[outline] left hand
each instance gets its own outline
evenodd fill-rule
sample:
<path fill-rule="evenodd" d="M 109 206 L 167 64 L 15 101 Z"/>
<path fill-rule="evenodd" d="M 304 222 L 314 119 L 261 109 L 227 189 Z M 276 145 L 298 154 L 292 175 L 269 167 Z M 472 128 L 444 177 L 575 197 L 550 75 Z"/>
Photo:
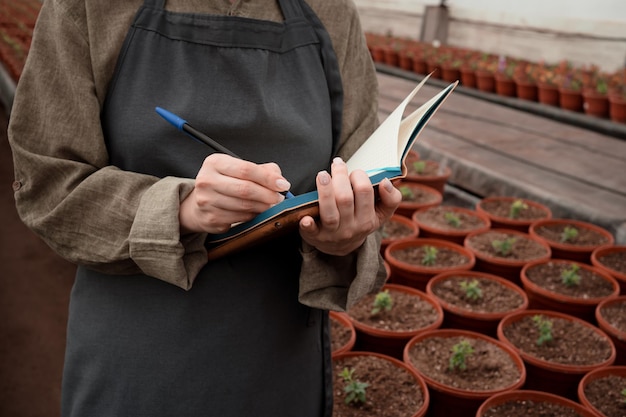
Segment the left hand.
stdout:
<path fill-rule="evenodd" d="M 383 180 L 379 187 L 380 200 L 375 202 L 374 189 L 367 174 L 361 170 L 356 170 L 349 174 L 345 162 L 339 158 L 334 158 L 331 168 L 331 174 L 325 171 L 319 172 L 316 179 L 319 201 L 319 218 L 317 222 L 310 216 L 303 217 L 300 221 L 300 234 L 303 240 L 320 251 L 329 255 L 344 256 L 359 248 L 364 242 L 368 235 L 379 229 L 382 225 L 395 211 L 402 199 L 400 191 L 396 189 L 388 179 Z"/>

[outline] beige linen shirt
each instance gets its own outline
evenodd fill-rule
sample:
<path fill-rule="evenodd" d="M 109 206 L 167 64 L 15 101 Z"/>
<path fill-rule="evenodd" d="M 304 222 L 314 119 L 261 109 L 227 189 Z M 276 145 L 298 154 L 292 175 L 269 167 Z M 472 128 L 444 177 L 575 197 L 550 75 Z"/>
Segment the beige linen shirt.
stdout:
<path fill-rule="evenodd" d="M 194 187 L 194 179 L 167 177 L 163 179 L 122 170 L 110 165 L 100 122 L 100 114 L 121 46 L 142 0 L 46 0 L 43 5 L 35 31 L 29 56 L 16 92 L 9 128 L 9 139 L 14 153 L 17 210 L 22 220 L 58 253 L 70 261 L 110 274 L 144 273 L 185 289 L 190 289 L 198 272 L 208 261 L 203 234 L 180 236 L 178 214 L 180 203 Z M 344 105 L 340 155 L 346 159 L 365 140 L 377 125 L 377 83 L 373 65 L 369 57 L 353 0 L 307 0 L 330 34 L 339 63 L 344 89 Z M 304 247 L 300 283 L 300 301 L 316 307 L 343 310 L 362 296 L 380 286 L 385 274 L 378 248 L 380 238 L 374 233 L 357 252 L 347 257 L 332 257 Z M 170 11 L 232 15 L 277 21 L 283 20 L 277 1 L 263 0 L 179 0 L 169 0 L 166 6 Z"/>

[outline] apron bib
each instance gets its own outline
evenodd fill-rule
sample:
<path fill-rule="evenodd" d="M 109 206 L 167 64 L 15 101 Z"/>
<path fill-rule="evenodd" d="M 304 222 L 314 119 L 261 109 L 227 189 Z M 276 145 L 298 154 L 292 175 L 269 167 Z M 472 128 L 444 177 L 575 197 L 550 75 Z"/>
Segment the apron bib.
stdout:
<path fill-rule="evenodd" d="M 332 412 L 332 387 L 328 313 L 298 304 L 299 236 L 292 235 L 208 264 L 199 275 L 189 292 L 145 275 L 112 276 L 79 267 L 71 298 L 63 386 L 62 412 L 64 416 L 268 416 L 329 417 Z M 327 168 L 337 146 L 341 124 L 342 92 L 338 66 L 328 34 L 305 0 L 278 0 L 285 20 L 279 23 L 238 17 L 175 13 L 165 10 L 165 0 L 146 0 L 138 12 L 123 45 L 102 114 L 102 121 L 111 164 L 122 169 L 161 177 L 172 176 L 193 178 L 211 149 L 174 129 L 155 112 L 157 105 L 172 111 L 243 158 L 258 163 L 277 162 L 296 193 L 314 190 L 316 172 Z"/>

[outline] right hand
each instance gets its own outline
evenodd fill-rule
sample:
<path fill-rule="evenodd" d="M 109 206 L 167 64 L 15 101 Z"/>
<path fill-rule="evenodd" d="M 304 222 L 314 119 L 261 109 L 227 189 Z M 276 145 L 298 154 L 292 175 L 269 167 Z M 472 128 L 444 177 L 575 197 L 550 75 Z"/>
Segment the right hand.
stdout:
<path fill-rule="evenodd" d="M 219 153 L 214 153 L 207 157 L 197 175 L 194 189 L 181 203 L 179 215 L 181 233 L 204 232 L 212 234 L 227 232 L 232 224 L 249 220 L 283 200 L 284 196 L 278 193 L 289 190 L 290 185 L 282 175 L 279 167 L 276 163 L 257 164 Z"/>

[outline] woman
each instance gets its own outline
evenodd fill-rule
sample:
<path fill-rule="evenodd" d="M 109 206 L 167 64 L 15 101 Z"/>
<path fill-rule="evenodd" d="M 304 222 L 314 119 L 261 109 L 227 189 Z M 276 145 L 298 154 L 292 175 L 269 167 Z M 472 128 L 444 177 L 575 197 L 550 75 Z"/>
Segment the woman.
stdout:
<path fill-rule="evenodd" d="M 344 161 L 376 127 L 376 80 L 354 5 L 350 0 L 209 1 L 187 0 L 47 0 L 42 7 L 28 61 L 17 89 L 9 130 L 15 164 L 17 208 L 23 220 L 59 254 L 79 265 L 71 298 L 63 386 L 62 410 L 63 416 L 328 416 L 333 413 L 327 309 L 343 310 L 382 284 L 384 269 L 378 251 L 377 228 L 392 214 L 402 197 L 387 180 L 381 185 L 378 203 L 366 174 L 359 170 L 348 175 Z M 281 201 L 284 190 L 300 194 L 317 188 L 320 196 L 320 218 L 303 217 L 297 233 L 208 263 L 204 243 L 207 233 L 220 233 Z M 157 105 L 176 112 L 243 159 L 215 153 L 171 128 L 153 111 Z"/>

